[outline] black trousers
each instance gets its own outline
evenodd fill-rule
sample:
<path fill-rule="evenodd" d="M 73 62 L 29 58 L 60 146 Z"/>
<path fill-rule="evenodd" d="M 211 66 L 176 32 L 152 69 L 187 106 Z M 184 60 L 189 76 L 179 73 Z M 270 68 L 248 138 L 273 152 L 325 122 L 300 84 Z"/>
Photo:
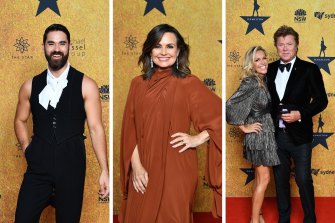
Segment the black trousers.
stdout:
<path fill-rule="evenodd" d="M 279 213 L 279 223 L 289 223 L 290 221 L 291 206 L 290 187 L 290 173 L 291 159 L 293 159 L 295 170 L 294 168 L 295 180 L 298 186 L 301 201 L 304 213 L 304 223 L 315 223 L 316 221 L 315 209 L 314 192 L 313 182 L 311 174 L 311 165 L 312 147 L 310 143 L 297 146 L 293 144 L 292 140 L 288 134 L 283 132 L 279 132 L 277 137 L 278 149 L 278 154 L 281 164 L 273 168 L 276 187 L 277 206 Z"/>
<path fill-rule="evenodd" d="M 48 206 L 50 198 L 54 193 L 54 203 L 56 211 L 56 223 L 79 223 L 81 214 L 83 195 L 86 167 L 86 160 L 84 140 L 84 136 L 76 136 L 60 144 L 53 143 L 51 144 L 35 135 L 26 150 L 25 154 L 28 166 L 22 183 L 18 198 L 15 219 L 15 223 L 38 223 L 43 209 Z"/>

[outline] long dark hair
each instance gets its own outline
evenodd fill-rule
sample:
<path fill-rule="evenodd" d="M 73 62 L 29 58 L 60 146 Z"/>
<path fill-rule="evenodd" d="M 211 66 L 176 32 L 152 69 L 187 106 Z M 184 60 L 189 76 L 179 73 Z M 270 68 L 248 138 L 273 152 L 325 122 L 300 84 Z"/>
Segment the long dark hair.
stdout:
<path fill-rule="evenodd" d="M 167 24 L 161 24 L 156 26 L 149 32 L 145 41 L 143 45 L 142 52 L 140 56 L 138 61 L 138 65 L 142 65 L 142 73 L 144 79 L 150 79 L 156 68 L 155 64 L 152 69 L 150 63 L 152 49 L 160 42 L 164 34 L 168 32 L 175 34 L 177 41 L 177 47 L 180 51 L 178 57 L 178 70 L 176 62 L 172 67 L 172 71 L 173 75 L 177 76 L 182 78 L 191 73 L 189 67 L 189 59 L 188 61 L 189 53 L 189 46 L 185 43 L 184 39 L 178 31 L 178 30 L 171 26 Z"/>

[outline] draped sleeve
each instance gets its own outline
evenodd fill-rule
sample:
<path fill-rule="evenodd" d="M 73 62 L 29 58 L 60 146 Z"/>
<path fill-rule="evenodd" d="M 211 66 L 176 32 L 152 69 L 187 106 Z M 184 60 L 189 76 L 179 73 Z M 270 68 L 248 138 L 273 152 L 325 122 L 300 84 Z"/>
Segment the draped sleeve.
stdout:
<path fill-rule="evenodd" d="M 136 92 L 136 84 L 138 77 L 132 80 L 127 99 L 123 116 L 122 128 L 121 132 L 120 153 L 120 174 L 121 188 L 124 200 L 128 199 L 127 198 L 128 190 L 128 186 L 130 174 L 131 157 L 137 143 L 136 132 L 135 117 L 134 108 Z"/>
<path fill-rule="evenodd" d="M 252 78 L 246 78 L 244 79 L 243 79 L 237 91 L 230 97 L 226 103 L 226 120 L 228 124 L 237 125 L 241 125 L 245 124 L 245 121 L 250 113 L 255 96 L 256 98 L 256 94 L 258 87 L 258 83 L 256 79 Z"/>
<path fill-rule="evenodd" d="M 193 75 L 188 78 L 190 78 L 190 89 L 188 102 L 191 114 L 191 118 L 194 128 L 199 132 L 206 130 L 209 134 L 210 138 L 207 145 L 205 177 L 210 186 L 213 190 L 214 196 L 214 201 L 212 211 L 213 217 L 222 217 L 222 102 L 221 98 L 207 88 L 202 81 Z"/>

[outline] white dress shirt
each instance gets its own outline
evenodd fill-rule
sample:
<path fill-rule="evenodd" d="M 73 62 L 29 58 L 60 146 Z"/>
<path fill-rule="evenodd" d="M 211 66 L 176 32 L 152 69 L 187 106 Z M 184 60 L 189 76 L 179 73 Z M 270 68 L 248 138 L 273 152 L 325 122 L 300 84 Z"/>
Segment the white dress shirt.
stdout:
<path fill-rule="evenodd" d="M 295 56 L 289 63 L 291 63 L 291 66 L 289 71 L 288 72 L 285 68 L 283 71 L 283 73 L 278 67 L 278 69 L 275 81 L 276 89 L 277 93 L 281 102 L 282 98 L 283 99 L 287 84 L 288 81 L 294 65 L 296 58 Z M 284 124 L 282 119 L 280 119 L 279 122 L 279 127 L 281 128 L 285 128 L 285 124 Z M 281 60 L 280 63 L 280 64 L 284 64 Z"/>
<path fill-rule="evenodd" d="M 57 104 L 58 103 L 61 96 L 63 90 L 67 85 L 68 81 L 67 78 L 70 66 L 70 64 L 69 63 L 67 67 L 64 71 L 59 77 L 55 77 L 48 68 L 47 71 L 47 84 L 44 88 L 39 95 L 39 102 L 46 110 L 48 109 L 49 101 L 52 107 L 56 108 Z"/>

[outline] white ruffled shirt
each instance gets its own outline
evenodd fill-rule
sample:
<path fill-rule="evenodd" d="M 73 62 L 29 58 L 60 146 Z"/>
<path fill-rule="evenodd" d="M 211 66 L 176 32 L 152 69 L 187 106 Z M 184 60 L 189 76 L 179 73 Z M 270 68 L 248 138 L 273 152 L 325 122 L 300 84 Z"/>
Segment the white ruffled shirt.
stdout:
<path fill-rule="evenodd" d="M 49 101 L 52 107 L 56 108 L 57 104 L 58 103 L 64 88 L 66 87 L 68 82 L 67 78 L 70 66 L 68 63 L 67 67 L 62 74 L 58 77 L 53 76 L 53 75 L 49 69 L 47 69 L 47 84 L 44 88 L 39 95 L 39 102 L 47 111 L 49 103 Z"/>

